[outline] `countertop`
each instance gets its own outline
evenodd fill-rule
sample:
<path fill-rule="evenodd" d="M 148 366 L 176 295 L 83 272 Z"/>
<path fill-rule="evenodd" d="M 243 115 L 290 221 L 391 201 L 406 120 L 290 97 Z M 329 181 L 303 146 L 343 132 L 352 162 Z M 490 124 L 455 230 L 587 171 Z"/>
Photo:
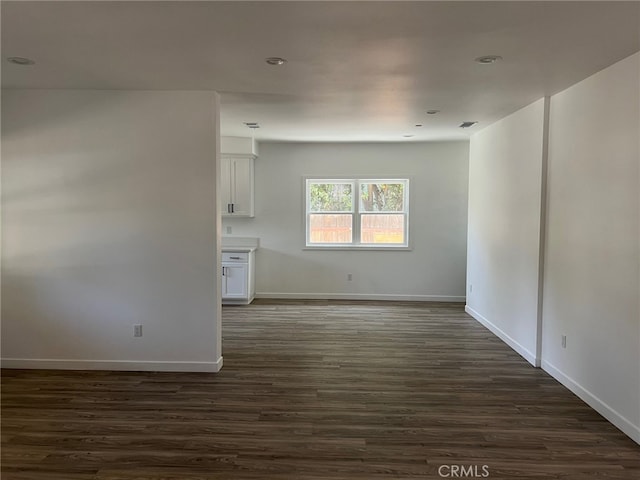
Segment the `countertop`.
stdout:
<path fill-rule="evenodd" d="M 255 251 L 259 246 L 259 238 L 253 237 L 231 236 L 222 236 L 222 243 L 221 250 L 224 252 L 249 253 Z"/>
<path fill-rule="evenodd" d="M 258 248 L 254 247 L 253 247 L 231 246 L 225 246 L 221 248 L 222 252 L 231 253 L 249 253 L 254 251 Z"/>

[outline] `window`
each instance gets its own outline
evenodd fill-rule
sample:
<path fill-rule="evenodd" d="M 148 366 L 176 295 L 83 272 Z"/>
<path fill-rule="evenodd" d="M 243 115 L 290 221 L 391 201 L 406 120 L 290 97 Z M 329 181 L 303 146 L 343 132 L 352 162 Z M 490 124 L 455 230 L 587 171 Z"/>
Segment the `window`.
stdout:
<path fill-rule="evenodd" d="M 408 179 L 308 179 L 306 181 L 306 247 L 408 247 Z"/>

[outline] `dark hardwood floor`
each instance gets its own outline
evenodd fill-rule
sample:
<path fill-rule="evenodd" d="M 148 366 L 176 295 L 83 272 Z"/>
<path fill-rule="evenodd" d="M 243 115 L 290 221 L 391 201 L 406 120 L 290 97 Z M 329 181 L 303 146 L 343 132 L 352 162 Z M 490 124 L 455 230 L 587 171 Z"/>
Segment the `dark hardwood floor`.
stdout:
<path fill-rule="evenodd" d="M 224 369 L 218 374 L 198 374 L 3 370 L 2 375 L 2 480 L 115 480 L 278 479 L 323 480 L 428 479 L 469 477 L 499 479 L 640 479 L 640 447 L 541 370 L 532 367 L 463 311 L 462 305 L 383 302 L 278 302 L 261 300 L 247 307 L 224 307 Z"/>

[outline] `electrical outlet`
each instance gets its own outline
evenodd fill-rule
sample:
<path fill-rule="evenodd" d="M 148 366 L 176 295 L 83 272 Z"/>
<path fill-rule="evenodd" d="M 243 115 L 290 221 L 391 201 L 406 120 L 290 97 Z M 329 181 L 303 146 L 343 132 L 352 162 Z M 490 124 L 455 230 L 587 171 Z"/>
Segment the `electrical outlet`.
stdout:
<path fill-rule="evenodd" d="M 562 335 L 561 338 L 561 342 L 562 348 L 566 348 L 566 342 L 567 338 L 566 335 Z"/>
<path fill-rule="evenodd" d="M 350 273 L 347 274 L 347 279 L 348 281 L 352 281 L 353 277 L 354 276 Z"/>
<path fill-rule="evenodd" d="M 133 325 L 134 331 L 134 337 L 142 337 L 142 324 L 135 324 Z"/>
<path fill-rule="evenodd" d="M 232 228 L 231 226 L 227 226 L 226 229 L 226 233 L 228 234 L 232 234 Z"/>

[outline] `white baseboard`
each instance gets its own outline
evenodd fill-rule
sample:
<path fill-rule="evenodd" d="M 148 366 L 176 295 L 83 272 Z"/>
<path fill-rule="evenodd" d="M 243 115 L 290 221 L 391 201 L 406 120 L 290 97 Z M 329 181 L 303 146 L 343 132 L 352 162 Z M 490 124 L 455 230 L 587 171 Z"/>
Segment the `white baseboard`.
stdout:
<path fill-rule="evenodd" d="M 424 295 L 373 294 L 343 293 L 286 293 L 264 292 L 256 293 L 256 298 L 273 299 L 302 299 L 313 300 L 317 299 L 322 300 L 373 300 L 396 301 L 433 302 L 451 302 L 462 303 L 466 301 L 466 296 L 460 296 Z"/>
<path fill-rule="evenodd" d="M 534 354 L 490 321 L 467 305 L 465 307 L 465 311 L 480 323 L 487 328 L 526 360 L 533 366 L 536 367 L 540 365 L 539 360 Z"/>
<path fill-rule="evenodd" d="M 3 358 L 1 361 L 2 368 L 13 369 L 49 369 L 72 370 L 99 370 L 122 371 L 148 371 L 181 372 L 207 372 L 214 373 L 220 371 L 223 365 L 223 358 L 221 355 L 216 362 L 193 362 L 173 361 L 169 362 L 155 361 L 133 361 L 111 360 L 81 360 L 59 359 L 33 359 Z"/>
<path fill-rule="evenodd" d="M 543 360 L 541 368 L 558 381 L 577 396 L 599 413 L 611 423 L 637 443 L 640 444 L 640 427 L 634 424 L 571 378 L 547 361 Z"/>

